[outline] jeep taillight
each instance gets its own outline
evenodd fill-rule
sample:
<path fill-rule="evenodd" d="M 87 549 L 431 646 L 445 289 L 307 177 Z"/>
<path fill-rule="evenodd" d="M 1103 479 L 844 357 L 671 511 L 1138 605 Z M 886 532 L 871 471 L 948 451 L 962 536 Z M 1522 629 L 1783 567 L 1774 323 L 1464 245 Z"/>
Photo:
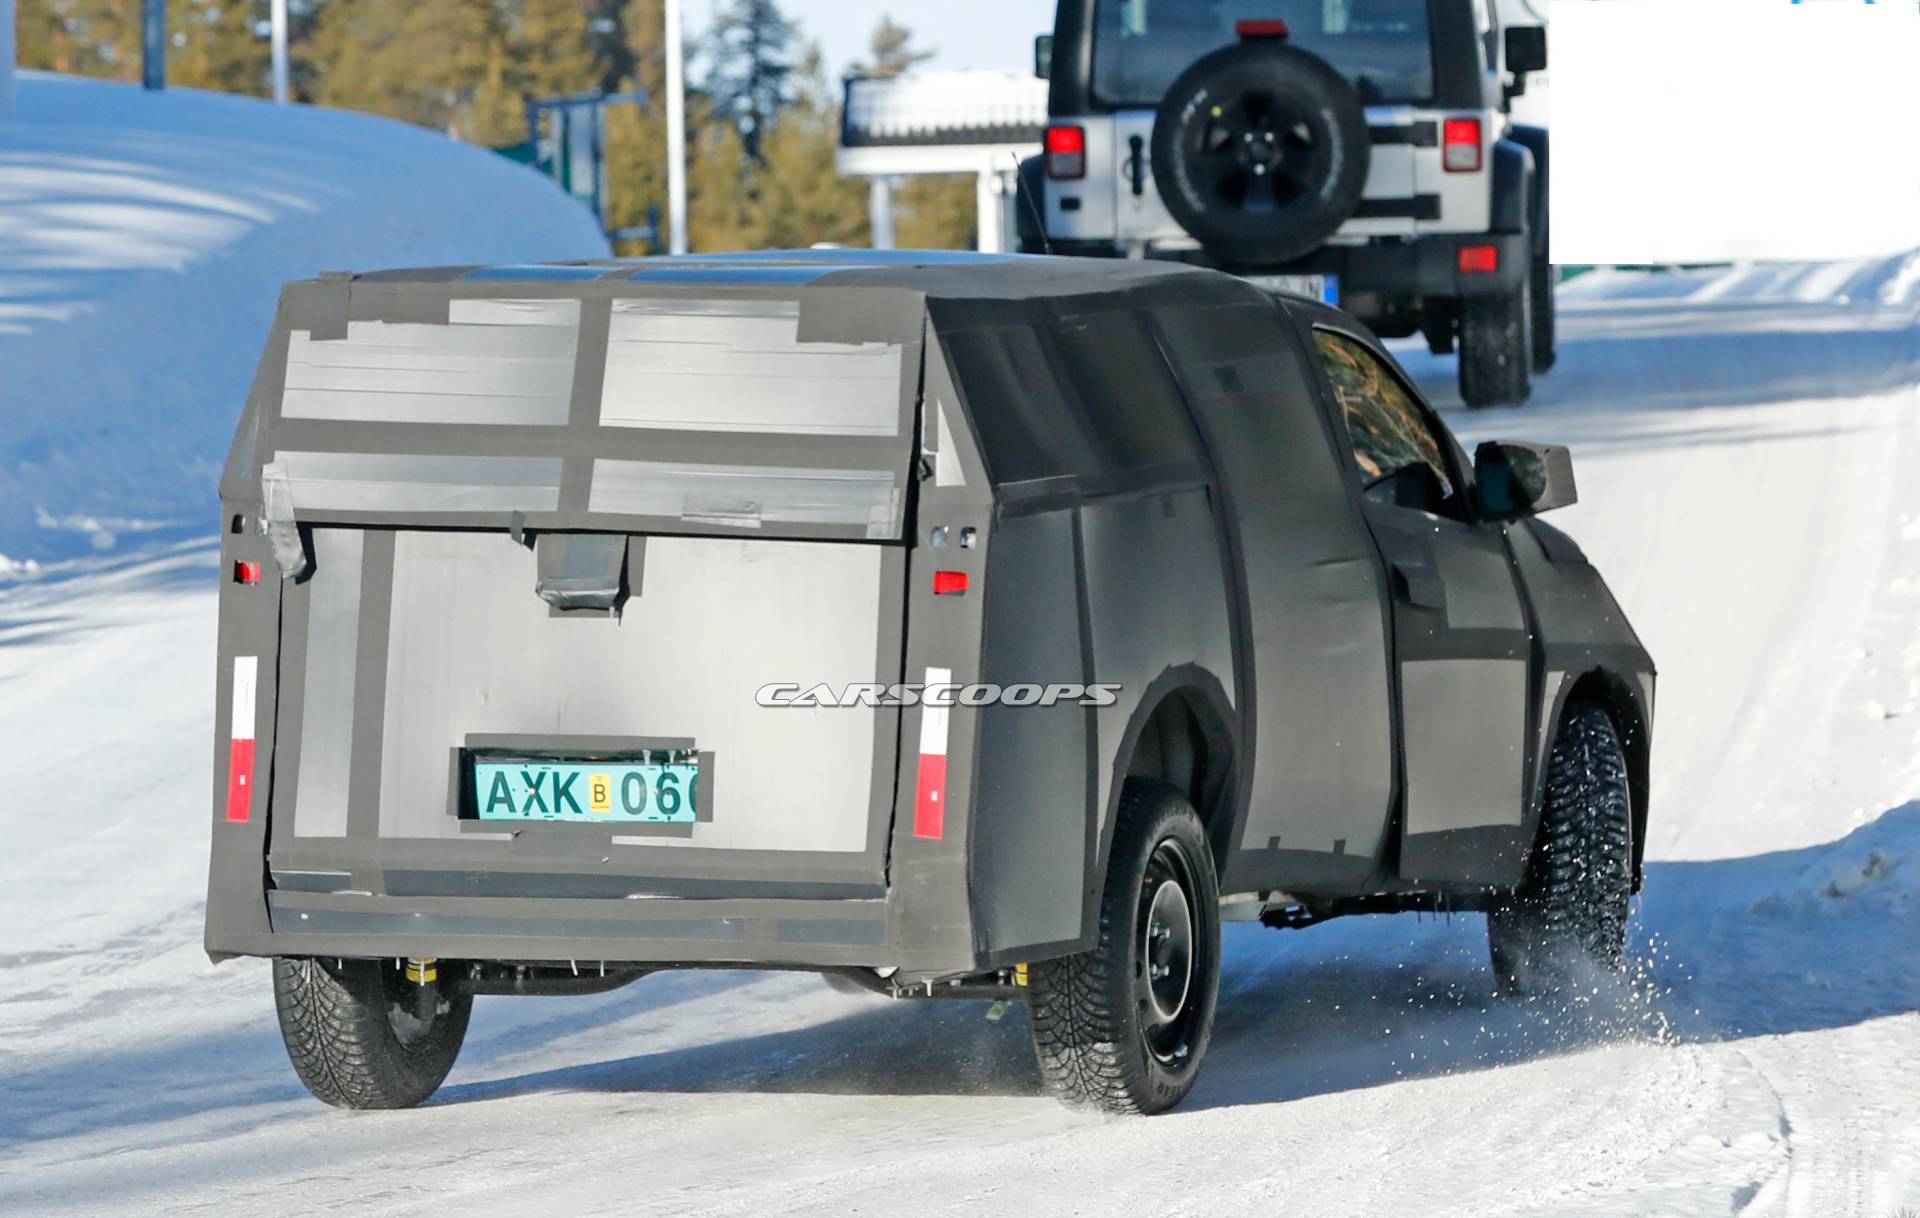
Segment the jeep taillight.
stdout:
<path fill-rule="evenodd" d="M 1447 172 L 1473 172 L 1481 169 L 1483 153 L 1481 120 L 1475 118 L 1465 119 L 1446 119 L 1443 125 L 1443 166 Z"/>
<path fill-rule="evenodd" d="M 1084 178 L 1086 171 L 1086 136 L 1083 127 L 1071 125 L 1057 125 L 1047 128 L 1045 138 L 1047 176 L 1054 180 L 1075 180 Z"/>

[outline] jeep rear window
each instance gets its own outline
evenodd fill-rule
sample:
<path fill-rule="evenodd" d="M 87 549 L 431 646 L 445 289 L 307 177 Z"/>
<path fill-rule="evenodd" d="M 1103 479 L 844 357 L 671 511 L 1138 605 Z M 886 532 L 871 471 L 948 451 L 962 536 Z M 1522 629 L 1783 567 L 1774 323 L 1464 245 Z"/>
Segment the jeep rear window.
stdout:
<path fill-rule="evenodd" d="M 1292 44 L 1322 57 L 1355 84 L 1366 104 L 1424 103 L 1434 96 L 1434 69 L 1426 0 L 1099 0 L 1095 21 L 1092 93 L 1101 104 L 1118 107 L 1157 107 L 1178 76 L 1205 54 L 1237 42 L 1236 23 L 1245 20 L 1285 20 Z"/>

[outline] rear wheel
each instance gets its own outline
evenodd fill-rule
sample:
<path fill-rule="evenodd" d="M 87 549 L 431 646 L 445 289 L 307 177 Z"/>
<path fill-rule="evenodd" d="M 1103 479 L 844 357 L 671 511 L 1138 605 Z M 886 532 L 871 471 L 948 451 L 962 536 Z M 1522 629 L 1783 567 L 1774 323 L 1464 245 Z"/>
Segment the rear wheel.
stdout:
<path fill-rule="evenodd" d="M 1521 405 L 1530 397 L 1533 360 L 1531 271 L 1514 292 L 1465 298 L 1461 308 L 1459 382 L 1462 398 L 1469 408 Z"/>
<path fill-rule="evenodd" d="M 290 1059 L 304 1084 L 316 1098 L 335 1106 L 359 1109 L 411 1108 L 431 1096 L 445 1078 L 460 1050 L 470 1017 L 472 995 L 439 979 L 424 986 L 410 980 L 395 961 L 284 959 L 274 960 L 274 985 L 279 1022 Z"/>
<path fill-rule="evenodd" d="M 1630 789 L 1624 752 L 1610 716 L 1598 705 L 1583 702 L 1568 709 L 1552 748 L 1539 837 L 1523 884 L 1491 910 L 1487 923 L 1495 977 L 1503 987 L 1538 997 L 1590 985 L 1597 976 L 1616 974 L 1622 969 L 1632 885 L 1632 822 Z"/>
<path fill-rule="evenodd" d="M 1532 370 L 1536 375 L 1548 373 L 1557 361 L 1556 305 L 1552 267 L 1543 253 L 1536 253 L 1530 271 Z"/>
<path fill-rule="evenodd" d="M 1134 782 L 1125 791 L 1116 825 L 1096 944 L 1085 953 L 1035 964 L 1030 971 L 1029 999 L 1033 1040 L 1043 1079 L 1063 1102 L 1119 1113 L 1158 1113 L 1178 1104 L 1192 1088 L 1210 1038 L 1219 978 L 1218 888 L 1211 853 L 1197 814 L 1187 800 L 1169 786 Z"/>

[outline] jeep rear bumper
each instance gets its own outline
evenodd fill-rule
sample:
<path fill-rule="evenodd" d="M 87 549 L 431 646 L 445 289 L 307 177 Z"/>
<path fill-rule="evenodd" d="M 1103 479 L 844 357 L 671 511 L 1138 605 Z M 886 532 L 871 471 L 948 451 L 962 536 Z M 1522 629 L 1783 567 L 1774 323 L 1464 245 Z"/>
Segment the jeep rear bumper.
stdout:
<path fill-rule="evenodd" d="M 1329 246 L 1285 267 L 1266 272 L 1299 275 L 1338 275 L 1342 307 L 1359 295 L 1370 295 L 1395 300 L 1484 296 L 1517 291 L 1528 271 L 1532 240 L 1527 233 L 1442 234 L 1348 246 Z M 1492 246 L 1497 254 L 1497 270 L 1462 271 L 1463 250 Z"/>

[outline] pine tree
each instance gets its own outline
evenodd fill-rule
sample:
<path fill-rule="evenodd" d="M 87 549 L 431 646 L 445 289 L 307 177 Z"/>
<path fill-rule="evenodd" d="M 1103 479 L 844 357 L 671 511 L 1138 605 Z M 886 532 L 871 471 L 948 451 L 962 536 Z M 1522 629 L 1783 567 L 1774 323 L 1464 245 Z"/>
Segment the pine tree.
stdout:
<path fill-rule="evenodd" d="M 855 64 L 854 71 L 863 76 L 881 78 L 897 76 L 934 57 L 938 51 L 931 49 L 916 49 L 911 46 L 913 35 L 909 28 L 894 21 L 890 15 L 883 15 L 869 41 L 870 63 Z"/>
<path fill-rule="evenodd" d="M 809 44 L 793 70 L 794 98 L 766 138 L 763 162 L 749 168 L 751 192 L 749 248 L 804 248 L 817 243 L 864 245 L 870 240 L 864 182 L 839 175 L 835 160 L 840 130 L 840 107 L 826 81 L 819 46 Z"/>
<path fill-rule="evenodd" d="M 170 0 L 167 13 L 170 44 L 167 54 L 167 82 L 172 85 L 262 96 L 271 94 L 270 10 L 268 0 Z"/>
<path fill-rule="evenodd" d="M 44 0 L 44 4 L 20 4 L 16 12 L 16 61 L 19 66 L 117 80 L 139 80 L 141 73 L 141 0 Z"/>
<path fill-rule="evenodd" d="M 521 0 L 518 13 L 512 16 L 512 44 L 516 83 L 524 93 L 535 98 L 565 95 L 596 89 L 603 85 L 591 26 L 599 5 L 591 0 Z"/>
<path fill-rule="evenodd" d="M 525 121 L 505 10 L 483 0 L 328 0 L 312 34 L 301 51 L 301 63 L 314 76 L 314 99 L 322 104 L 381 114 L 441 130 L 468 141 L 498 146 L 524 139 Z"/>
<path fill-rule="evenodd" d="M 608 189 L 607 214 L 610 229 L 638 227 L 647 223 L 650 208 L 656 212 L 663 227 L 666 223 L 667 197 L 665 102 L 664 17 L 662 0 L 629 0 L 619 12 L 618 23 L 622 51 L 604 54 L 604 62 L 626 62 L 628 74 L 615 82 L 617 88 L 642 90 L 648 98 L 644 107 L 614 106 L 608 111 L 606 140 Z M 623 243 L 621 253 L 636 254 L 647 252 L 647 246 Z"/>
<path fill-rule="evenodd" d="M 775 0 L 733 0 L 718 14 L 701 50 L 707 67 L 700 86 L 716 115 L 735 125 L 743 153 L 754 162 L 763 161 L 766 142 L 784 110 L 794 101 L 797 29 Z"/>
<path fill-rule="evenodd" d="M 897 241 L 903 248 L 973 248 L 976 243 L 977 210 L 974 175 L 917 175 L 909 178 L 894 196 Z M 914 48 L 912 29 L 884 15 L 869 40 L 869 61 L 855 68 L 864 76 L 885 78 L 897 76 L 934 57 L 938 50 Z"/>

